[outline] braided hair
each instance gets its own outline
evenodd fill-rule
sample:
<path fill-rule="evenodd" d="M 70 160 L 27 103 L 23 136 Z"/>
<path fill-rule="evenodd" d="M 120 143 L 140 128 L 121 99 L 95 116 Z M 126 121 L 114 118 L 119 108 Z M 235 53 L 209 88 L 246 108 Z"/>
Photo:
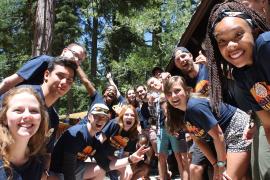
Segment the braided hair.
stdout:
<path fill-rule="evenodd" d="M 226 16 L 222 16 L 222 13 L 227 12 L 241 12 L 246 17 L 240 17 L 247 20 L 248 16 L 249 23 L 253 29 L 259 30 L 259 34 L 266 31 L 269 31 L 269 27 L 267 26 L 266 19 L 259 14 L 254 11 L 243 4 L 238 0 L 228 0 L 224 2 L 215 5 L 212 10 L 208 21 L 206 38 L 205 41 L 207 52 L 206 50 L 206 55 L 208 59 L 208 67 L 210 94 L 210 103 L 212 108 L 215 112 L 219 114 L 219 106 L 222 101 L 222 93 L 227 83 L 227 78 L 229 74 L 233 67 L 233 65 L 228 63 L 222 56 L 220 52 L 215 38 L 213 34 L 214 28 L 216 24 L 222 20 Z M 255 40 L 258 37 L 254 37 Z"/>

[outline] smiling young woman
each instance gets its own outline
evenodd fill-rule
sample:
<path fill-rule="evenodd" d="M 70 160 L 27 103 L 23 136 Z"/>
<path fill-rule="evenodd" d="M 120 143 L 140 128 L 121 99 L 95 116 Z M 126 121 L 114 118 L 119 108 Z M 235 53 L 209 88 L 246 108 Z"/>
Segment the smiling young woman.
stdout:
<path fill-rule="evenodd" d="M 45 108 L 40 98 L 31 88 L 25 87 L 21 87 L 17 88 L 14 88 L 8 91 L 4 96 L 2 100 L 2 108 L 0 112 L 0 148 L 1 162 L 0 177 L 5 178 L 18 179 L 20 178 L 24 180 L 29 179 L 40 180 L 45 169 L 44 156 L 44 148 L 48 126 L 48 116 L 45 110 Z"/>
<path fill-rule="evenodd" d="M 217 112 L 222 98 L 222 90 L 224 90 L 228 75 L 232 73 L 233 78 L 235 79 L 237 84 L 243 91 L 246 101 L 245 109 L 254 110 L 262 122 L 268 142 L 270 144 L 270 87 L 270 70 L 270 64 L 268 60 L 270 55 L 270 32 L 266 32 L 270 30 L 267 24 L 264 17 L 254 11 L 239 1 L 227 1 L 217 5 L 212 9 L 207 28 L 206 44 L 208 63 L 210 86 L 210 95 L 212 106 Z"/>

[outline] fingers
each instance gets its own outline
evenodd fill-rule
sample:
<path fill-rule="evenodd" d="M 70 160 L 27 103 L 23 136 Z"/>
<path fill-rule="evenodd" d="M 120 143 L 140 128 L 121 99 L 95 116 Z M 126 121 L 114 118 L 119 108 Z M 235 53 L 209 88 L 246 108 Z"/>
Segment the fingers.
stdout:
<path fill-rule="evenodd" d="M 226 170 L 223 174 L 223 176 L 225 179 L 226 180 L 232 180 L 226 172 Z"/>
<path fill-rule="evenodd" d="M 203 55 L 201 51 L 199 51 L 199 55 L 197 56 L 195 60 L 195 64 L 206 64 L 207 62 L 207 58 Z"/>

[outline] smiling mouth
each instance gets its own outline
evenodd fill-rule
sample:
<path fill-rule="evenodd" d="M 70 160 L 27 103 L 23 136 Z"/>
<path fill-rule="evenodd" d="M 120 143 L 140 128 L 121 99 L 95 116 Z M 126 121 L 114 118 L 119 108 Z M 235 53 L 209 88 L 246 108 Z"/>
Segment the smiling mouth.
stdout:
<path fill-rule="evenodd" d="M 232 59 L 236 59 L 240 57 L 244 52 L 243 50 L 237 50 L 235 51 L 231 53 L 230 52 L 230 56 Z"/>
<path fill-rule="evenodd" d="M 180 100 L 173 100 L 172 103 L 174 105 L 178 105 L 180 102 Z"/>
<path fill-rule="evenodd" d="M 19 128 L 20 127 L 28 129 L 33 127 L 35 125 L 31 124 L 19 124 Z"/>

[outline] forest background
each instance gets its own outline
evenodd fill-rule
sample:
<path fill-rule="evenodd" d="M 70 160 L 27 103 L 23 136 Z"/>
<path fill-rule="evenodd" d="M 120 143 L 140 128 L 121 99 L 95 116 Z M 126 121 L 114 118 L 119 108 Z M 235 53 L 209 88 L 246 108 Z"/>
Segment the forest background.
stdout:
<path fill-rule="evenodd" d="M 156 66 L 165 68 L 170 60 L 172 50 L 177 44 L 187 25 L 201 0 L 0 0 L 0 80 L 16 72 L 26 61 L 32 57 L 43 54 L 55 56 L 60 55 L 63 48 L 67 45 L 73 42 L 78 42 L 85 46 L 87 50 L 87 59 L 81 66 L 100 93 L 107 82 L 105 76 L 107 72 L 112 72 L 113 78 L 123 95 L 127 89 L 139 84 L 144 84 L 151 74 L 152 68 Z M 69 114 L 75 112 L 86 111 L 89 103 L 89 99 L 85 89 L 78 78 L 69 93 L 57 103 L 56 107 L 58 110 L 59 114 Z"/>

